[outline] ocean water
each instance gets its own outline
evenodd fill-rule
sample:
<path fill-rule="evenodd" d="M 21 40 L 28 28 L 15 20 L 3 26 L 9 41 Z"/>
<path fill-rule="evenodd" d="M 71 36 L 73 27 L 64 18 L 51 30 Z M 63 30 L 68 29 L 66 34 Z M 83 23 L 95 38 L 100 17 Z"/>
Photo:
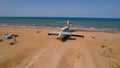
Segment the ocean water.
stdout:
<path fill-rule="evenodd" d="M 66 25 L 66 21 L 69 20 L 71 23 L 70 27 L 71 25 L 71 29 L 72 28 L 84 30 L 115 30 L 120 31 L 120 18 L 83 18 L 67 17 L 0 17 L 0 26 L 24 26 L 39 27 L 44 27 L 59 28 L 64 27 Z"/>

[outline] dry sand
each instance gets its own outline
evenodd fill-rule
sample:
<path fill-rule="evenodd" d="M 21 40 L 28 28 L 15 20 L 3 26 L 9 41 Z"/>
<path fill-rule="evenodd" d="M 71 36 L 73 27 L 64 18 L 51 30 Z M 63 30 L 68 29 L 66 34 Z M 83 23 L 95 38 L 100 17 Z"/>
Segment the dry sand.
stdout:
<path fill-rule="evenodd" d="M 0 68 L 120 68 L 120 32 L 114 32 L 90 31 L 76 31 L 73 33 L 77 33 L 84 34 L 85 38 L 76 37 L 72 37 L 67 40 L 64 42 L 61 41 L 57 39 L 56 40 L 57 36 L 48 36 L 47 33 L 53 31 L 61 31 L 58 29 L 54 29 L 40 28 L 22 27 L 0 27 L 0 37 L 2 40 L 2 36 L 7 33 L 12 33 L 17 34 L 20 36 L 16 37 L 16 42 L 15 39 L 11 39 L 7 40 L 3 39 L 4 40 L 0 41 Z M 16 44 L 10 45 L 10 44 L 12 42 Z M 36 32 L 39 31 L 38 33 Z"/>

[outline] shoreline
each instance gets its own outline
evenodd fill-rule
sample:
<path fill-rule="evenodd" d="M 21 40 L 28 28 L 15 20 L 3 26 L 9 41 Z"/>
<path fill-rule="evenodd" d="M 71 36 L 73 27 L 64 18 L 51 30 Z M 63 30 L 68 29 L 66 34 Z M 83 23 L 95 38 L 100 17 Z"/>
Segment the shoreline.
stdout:
<path fill-rule="evenodd" d="M 8 25 L 0 25 L 0 27 L 11 27 L 24 28 L 32 28 L 45 29 L 61 29 L 61 27 L 50 27 L 38 26 L 40 27 L 34 26 L 20 26 Z M 70 30 L 77 31 L 81 31 L 94 32 L 120 32 L 120 30 L 106 30 L 94 29 L 84 29 L 74 28 L 70 28 Z"/>

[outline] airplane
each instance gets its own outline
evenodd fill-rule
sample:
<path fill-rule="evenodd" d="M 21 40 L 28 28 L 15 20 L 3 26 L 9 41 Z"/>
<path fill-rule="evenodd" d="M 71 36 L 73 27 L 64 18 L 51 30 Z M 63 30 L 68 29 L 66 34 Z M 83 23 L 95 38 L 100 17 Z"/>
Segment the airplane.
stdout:
<path fill-rule="evenodd" d="M 57 39 L 63 40 L 71 36 L 82 37 L 83 38 L 85 37 L 81 34 L 77 34 L 70 32 L 70 27 L 69 29 L 70 25 L 70 21 L 68 20 L 65 27 L 61 28 L 61 32 L 48 32 L 48 35 L 58 35 L 58 38 Z"/>

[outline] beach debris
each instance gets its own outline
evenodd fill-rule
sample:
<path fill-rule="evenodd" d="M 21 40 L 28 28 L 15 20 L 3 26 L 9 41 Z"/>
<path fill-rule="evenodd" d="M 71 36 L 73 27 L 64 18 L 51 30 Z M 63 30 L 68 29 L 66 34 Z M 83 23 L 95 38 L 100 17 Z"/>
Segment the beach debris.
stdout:
<path fill-rule="evenodd" d="M 18 35 L 12 34 L 4 34 L 3 38 L 6 39 L 12 39 L 14 37 L 18 37 Z"/>
<path fill-rule="evenodd" d="M 14 37 L 18 37 L 19 36 L 14 34 L 13 33 Z"/>
<path fill-rule="evenodd" d="M 92 39 L 96 39 L 93 35 L 92 38 Z"/>
<path fill-rule="evenodd" d="M 40 33 L 42 31 L 38 31 L 35 33 Z"/>
<path fill-rule="evenodd" d="M 16 43 L 12 42 L 8 45 L 14 45 Z"/>
<path fill-rule="evenodd" d="M 0 39 L 0 42 L 4 41 L 2 40 L 4 39 Z"/>
<path fill-rule="evenodd" d="M 12 39 L 13 38 L 13 34 L 4 34 L 3 38 L 6 39 Z"/>

